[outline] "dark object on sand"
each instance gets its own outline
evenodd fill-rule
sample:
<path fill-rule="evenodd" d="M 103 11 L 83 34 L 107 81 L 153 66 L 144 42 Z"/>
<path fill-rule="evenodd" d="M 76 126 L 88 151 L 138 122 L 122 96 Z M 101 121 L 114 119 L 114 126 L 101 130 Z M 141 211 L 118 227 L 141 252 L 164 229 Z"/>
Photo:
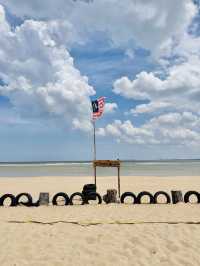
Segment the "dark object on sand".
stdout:
<path fill-rule="evenodd" d="M 169 194 L 164 191 L 159 191 L 154 194 L 154 199 L 155 203 L 160 203 L 158 201 L 158 197 L 161 195 L 165 196 L 166 200 L 166 204 L 167 204 L 171 203 L 171 199 L 169 195 Z"/>
<path fill-rule="evenodd" d="M 42 205 L 48 206 L 49 204 L 49 193 L 47 192 L 40 192 L 39 197 L 39 203 L 40 207 Z"/>
<path fill-rule="evenodd" d="M 98 200 L 98 204 L 101 204 L 102 203 L 102 199 L 100 195 L 101 194 L 99 194 L 95 192 L 90 192 L 92 193 L 88 194 L 88 198 L 86 198 L 84 199 L 86 204 L 89 204 L 89 200 Z"/>
<path fill-rule="evenodd" d="M 58 192 L 60 193 L 55 194 L 52 200 L 52 204 L 55 205 L 59 205 L 57 200 L 59 199 L 57 198 L 62 198 L 64 201 L 64 205 L 69 205 L 70 200 L 69 199 L 69 198 L 67 194 L 63 192 Z"/>
<path fill-rule="evenodd" d="M 106 204 L 111 203 L 117 203 L 117 190 L 115 189 L 109 189 L 108 191 L 107 189 L 107 194 L 103 196 L 103 199 Z"/>
<path fill-rule="evenodd" d="M 79 198 L 80 196 L 79 204 L 77 205 L 84 205 L 85 201 L 85 199 L 82 193 L 78 192 L 73 193 L 70 197 L 69 202 L 70 200 L 70 205 L 75 205 L 74 202 L 74 198 L 78 196 Z"/>
<path fill-rule="evenodd" d="M 96 185 L 94 184 L 85 184 L 83 188 L 82 193 L 86 201 L 89 200 L 96 200 L 96 198 L 94 194 L 91 193 L 96 193 Z"/>
<path fill-rule="evenodd" d="M 11 202 L 9 206 L 16 206 L 17 204 L 15 196 L 11 194 L 4 194 L 0 199 L 0 206 L 4 206 L 4 203 L 5 199 L 10 198 Z"/>
<path fill-rule="evenodd" d="M 21 205 L 28 206 L 26 207 L 32 206 L 33 200 L 32 201 L 32 196 L 28 193 L 21 193 L 17 195 L 16 198 L 16 203 L 17 205 Z M 23 200 L 24 197 L 28 200 L 24 202 Z M 21 198 L 21 202 L 20 200 Z"/>
<path fill-rule="evenodd" d="M 184 198 L 184 202 L 186 203 L 190 202 L 190 197 L 191 195 L 195 195 L 197 199 L 197 203 L 200 203 L 200 194 L 196 191 L 189 191 L 185 193 Z"/>
<path fill-rule="evenodd" d="M 38 199 L 37 201 L 32 203 L 31 207 L 39 207 L 40 206 L 39 201 Z"/>
<path fill-rule="evenodd" d="M 129 197 L 133 199 L 133 202 L 131 203 L 136 204 L 137 202 L 137 198 L 134 193 L 130 192 L 126 192 L 124 193 L 123 193 L 120 200 L 121 200 L 121 203 L 124 203 L 125 199 L 125 198 Z"/>
<path fill-rule="evenodd" d="M 175 204 L 180 203 L 178 202 L 183 202 L 183 196 L 181 191 L 171 191 L 172 199 L 172 203 Z"/>
<path fill-rule="evenodd" d="M 142 203 L 141 200 L 143 196 L 148 196 L 150 201 L 149 202 L 150 204 L 154 204 L 155 203 L 153 195 L 151 193 L 146 191 L 143 191 L 139 193 L 137 197 L 137 203 L 140 204 Z"/>

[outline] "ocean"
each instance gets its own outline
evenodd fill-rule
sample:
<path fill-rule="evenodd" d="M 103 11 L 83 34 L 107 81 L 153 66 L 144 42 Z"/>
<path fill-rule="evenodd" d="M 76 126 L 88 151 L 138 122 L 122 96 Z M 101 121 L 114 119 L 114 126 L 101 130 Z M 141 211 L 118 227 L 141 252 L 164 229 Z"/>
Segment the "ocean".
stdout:
<path fill-rule="evenodd" d="M 93 175 L 93 171 L 92 162 L 32 162 L 30 163 L 0 163 L 0 177 L 23 177 L 46 176 L 88 176 Z M 165 160 L 160 161 L 121 161 L 121 175 L 124 176 L 189 176 L 200 176 L 200 160 Z M 97 176 L 112 176 L 117 174 L 117 169 L 113 168 L 97 168 Z"/>

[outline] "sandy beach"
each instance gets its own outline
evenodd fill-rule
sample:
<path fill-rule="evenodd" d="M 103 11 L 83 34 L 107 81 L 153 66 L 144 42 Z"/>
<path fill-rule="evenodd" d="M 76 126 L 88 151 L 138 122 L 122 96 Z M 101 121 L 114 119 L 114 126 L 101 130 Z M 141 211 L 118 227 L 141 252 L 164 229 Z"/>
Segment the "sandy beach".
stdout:
<path fill-rule="evenodd" d="M 1 240 L 0 265 L 108 265 L 199 265 L 200 259 L 200 254 L 198 249 L 200 245 L 200 210 L 198 204 L 187 204 L 181 203 L 176 205 L 156 204 L 131 205 L 125 204 L 70 206 L 54 206 L 33 208 L 21 207 L 0 207 L 0 228 Z M 31 178 L 0 178 L 1 194 L 10 193 L 16 195 L 21 192 L 30 192 L 36 201 L 40 192 L 50 192 L 51 199 L 55 193 L 63 191 L 69 194 L 77 191 L 81 191 L 84 184 L 93 182 L 91 177 L 33 177 Z M 122 192 L 131 191 L 137 193 L 143 190 L 154 192 L 160 190 L 169 191 L 173 189 L 178 189 L 183 191 L 192 190 L 198 190 L 200 183 L 200 177 L 121 177 Z M 103 195 L 107 188 L 117 188 L 116 177 L 99 177 L 97 186 L 99 194 Z"/>

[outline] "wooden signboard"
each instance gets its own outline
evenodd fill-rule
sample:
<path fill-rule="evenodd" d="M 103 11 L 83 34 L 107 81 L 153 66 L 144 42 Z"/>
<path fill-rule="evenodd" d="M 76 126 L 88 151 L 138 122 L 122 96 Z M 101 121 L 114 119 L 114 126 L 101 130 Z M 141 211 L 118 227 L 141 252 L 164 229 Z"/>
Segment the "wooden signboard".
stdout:
<path fill-rule="evenodd" d="M 120 198 L 120 160 L 94 160 L 93 162 L 94 170 L 95 186 L 96 184 L 96 167 L 116 167 L 118 170 L 118 193 Z"/>
<path fill-rule="evenodd" d="M 94 166 L 103 167 L 120 167 L 120 161 L 118 160 L 97 160 L 93 162 Z"/>

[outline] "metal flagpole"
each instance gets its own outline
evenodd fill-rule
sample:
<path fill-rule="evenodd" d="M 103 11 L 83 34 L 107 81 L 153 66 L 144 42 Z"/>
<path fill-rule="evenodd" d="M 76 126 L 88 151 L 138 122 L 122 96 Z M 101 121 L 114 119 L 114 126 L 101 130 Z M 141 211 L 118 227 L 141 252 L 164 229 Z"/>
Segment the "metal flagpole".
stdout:
<path fill-rule="evenodd" d="M 96 184 L 96 133 L 95 122 L 95 118 L 97 118 L 101 116 L 102 115 L 105 102 L 105 97 L 102 97 L 96 100 L 97 101 L 92 101 L 92 105 L 93 119 L 92 118 L 93 126 L 93 143 L 94 159 L 93 163 L 94 171 L 94 176 L 95 186 Z"/>
<path fill-rule="evenodd" d="M 94 146 L 93 147 L 94 151 L 93 149 L 94 153 L 94 166 L 93 164 L 94 168 L 94 176 L 95 186 L 96 184 L 96 167 L 95 163 L 96 159 L 96 130 L 95 125 L 95 121 L 93 118 L 93 142 L 94 140 L 93 144 Z"/>

